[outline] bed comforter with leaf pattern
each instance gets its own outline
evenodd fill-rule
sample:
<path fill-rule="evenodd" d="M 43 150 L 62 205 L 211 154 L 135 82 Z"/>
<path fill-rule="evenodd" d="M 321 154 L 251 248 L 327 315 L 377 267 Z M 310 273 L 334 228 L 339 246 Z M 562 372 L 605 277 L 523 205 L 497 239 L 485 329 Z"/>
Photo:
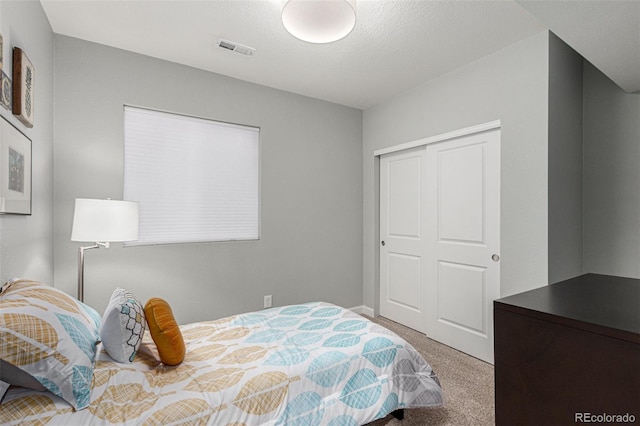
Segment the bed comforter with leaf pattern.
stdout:
<path fill-rule="evenodd" d="M 135 361 L 130 364 L 116 364 L 100 347 L 93 379 L 90 407 L 77 412 L 61 399 L 49 393 L 16 388 L 9 390 L 1 406 L 0 423 L 17 424 L 26 422 L 72 425 L 142 424 L 273 425 L 319 425 L 346 426 L 364 424 L 402 408 L 441 406 L 442 400 L 441 389 L 437 378 L 429 365 L 412 346 L 390 331 L 352 312 L 328 303 L 319 302 L 277 308 L 234 316 L 213 321 L 189 324 L 181 327 L 187 348 L 186 360 L 177 367 L 162 366 L 148 333 Z"/>

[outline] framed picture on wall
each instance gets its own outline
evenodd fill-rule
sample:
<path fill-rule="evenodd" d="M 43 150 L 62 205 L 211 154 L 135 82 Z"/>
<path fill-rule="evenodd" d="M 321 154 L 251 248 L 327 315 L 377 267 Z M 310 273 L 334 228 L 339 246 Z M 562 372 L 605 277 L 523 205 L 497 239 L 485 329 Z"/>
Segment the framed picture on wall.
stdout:
<path fill-rule="evenodd" d="M 2 73 L 0 84 L 1 84 L 0 89 L 0 104 L 4 108 L 11 111 L 12 110 L 11 106 L 12 98 L 12 90 L 11 79 L 6 75 L 4 71 L 0 72 Z"/>
<path fill-rule="evenodd" d="M 31 140 L 18 130 L 3 117 L 0 121 L 0 214 L 16 214 L 31 215 L 31 210 L 32 145 Z"/>
<path fill-rule="evenodd" d="M 34 120 L 34 85 L 35 71 L 32 64 L 24 52 L 19 48 L 15 47 L 13 50 L 13 87 L 12 112 L 26 127 L 33 128 Z"/>

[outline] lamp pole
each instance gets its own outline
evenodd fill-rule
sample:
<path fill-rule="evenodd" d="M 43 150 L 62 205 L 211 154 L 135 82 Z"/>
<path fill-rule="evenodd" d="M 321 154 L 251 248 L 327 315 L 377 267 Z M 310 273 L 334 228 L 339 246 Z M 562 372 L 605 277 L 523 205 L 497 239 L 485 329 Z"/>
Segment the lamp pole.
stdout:
<path fill-rule="evenodd" d="M 108 248 L 109 243 L 100 243 L 96 242 L 94 245 L 85 247 L 79 247 L 78 252 L 78 293 L 77 298 L 82 302 L 84 302 L 84 291 L 83 287 L 84 277 L 84 251 L 86 250 L 99 248 L 101 246 Z"/>

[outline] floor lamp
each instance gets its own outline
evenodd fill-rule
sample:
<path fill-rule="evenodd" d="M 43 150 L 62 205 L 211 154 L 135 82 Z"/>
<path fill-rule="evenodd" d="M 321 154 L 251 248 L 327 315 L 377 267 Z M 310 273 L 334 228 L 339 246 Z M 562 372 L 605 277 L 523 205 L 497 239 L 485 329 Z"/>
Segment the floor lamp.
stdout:
<path fill-rule="evenodd" d="M 129 201 L 92 199 L 79 199 L 75 199 L 75 205 L 71 241 L 88 242 L 94 242 L 92 246 L 78 248 L 78 299 L 83 302 L 84 296 L 83 284 L 84 278 L 84 250 L 102 247 L 108 248 L 111 242 L 118 242 L 133 241 L 138 239 L 138 203 Z"/>

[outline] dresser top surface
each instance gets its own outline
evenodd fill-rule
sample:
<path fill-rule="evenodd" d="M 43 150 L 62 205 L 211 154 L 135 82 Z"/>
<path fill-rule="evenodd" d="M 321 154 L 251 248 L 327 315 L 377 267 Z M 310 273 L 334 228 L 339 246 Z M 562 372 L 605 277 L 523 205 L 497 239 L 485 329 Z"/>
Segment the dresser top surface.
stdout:
<path fill-rule="evenodd" d="M 594 274 L 587 274 L 561 282 L 496 300 L 496 308 L 502 307 L 535 312 L 591 324 L 616 330 L 633 333 L 640 334 L 640 279 L 636 279 Z"/>

